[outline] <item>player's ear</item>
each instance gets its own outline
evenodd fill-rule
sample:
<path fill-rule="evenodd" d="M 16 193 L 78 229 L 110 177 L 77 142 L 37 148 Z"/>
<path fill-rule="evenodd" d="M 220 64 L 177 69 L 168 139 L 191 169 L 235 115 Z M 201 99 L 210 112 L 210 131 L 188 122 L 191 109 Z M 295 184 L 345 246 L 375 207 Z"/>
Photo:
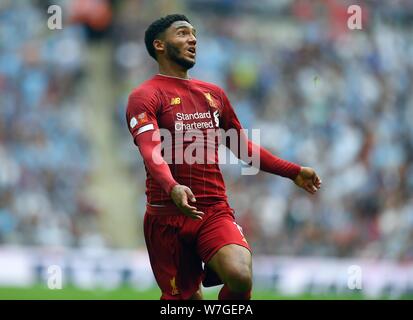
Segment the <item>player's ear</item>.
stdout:
<path fill-rule="evenodd" d="M 153 46 L 154 46 L 156 52 L 160 53 L 164 53 L 165 49 L 165 44 L 163 40 L 159 39 L 155 39 L 153 42 Z"/>

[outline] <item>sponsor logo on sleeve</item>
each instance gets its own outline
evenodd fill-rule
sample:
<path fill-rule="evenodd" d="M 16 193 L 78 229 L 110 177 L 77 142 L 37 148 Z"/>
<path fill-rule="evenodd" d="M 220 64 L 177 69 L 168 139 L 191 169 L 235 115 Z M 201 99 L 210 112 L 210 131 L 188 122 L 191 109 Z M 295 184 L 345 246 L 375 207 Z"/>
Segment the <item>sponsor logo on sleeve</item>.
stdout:
<path fill-rule="evenodd" d="M 149 120 L 146 112 L 144 112 L 142 113 L 137 116 L 138 120 L 138 125 L 141 125 L 147 123 Z"/>
<path fill-rule="evenodd" d="M 138 123 L 137 119 L 134 117 L 130 120 L 130 127 L 133 129 Z"/>

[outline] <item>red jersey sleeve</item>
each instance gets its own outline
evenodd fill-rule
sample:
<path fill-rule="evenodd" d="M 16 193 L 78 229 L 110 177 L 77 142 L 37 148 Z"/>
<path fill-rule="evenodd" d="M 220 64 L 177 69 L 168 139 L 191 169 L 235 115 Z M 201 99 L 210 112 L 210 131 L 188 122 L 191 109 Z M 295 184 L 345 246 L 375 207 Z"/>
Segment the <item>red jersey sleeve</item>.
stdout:
<path fill-rule="evenodd" d="M 221 91 L 223 108 L 221 112 L 221 117 L 222 121 L 221 127 L 225 130 L 236 129 L 238 133 L 239 142 L 237 150 L 231 149 L 232 145 L 227 140 L 225 143 L 228 148 L 240 159 L 248 163 L 248 159 L 242 159 L 244 155 L 241 154 L 240 149 L 242 151 L 241 144 L 248 145 L 243 149 L 248 151 L 248 155 L 252 155 L 253 152 L 260 155 L 260 165 L 258 169 L 267 172 L 292 179 L 295 179 L 301 170 L 300 166 L 294 163 L 284 160 L 273 155 L 269 151 L 262 147 L 253 143 L 248 138 L 242 130 L 242 127 L 234 110 L 230 102 L 225 93 L 226 92 Z"/>
<path fill-rule="evenodd" d="M 154 132 L 147 132 L 138 135 L 136 139 L 136 143 L 144 161 L 146 167 L 149 172 L 159 184 L 166 194 L 170 194 L 174 186 L 179 184 L 173 177 L 169 167 L 165 160 L 163 158 L 160 151 L 160 146 L 161 142 L 159 134 L 159 128 Z"/>
<path fill-rule="evenodd" d="M 133 138 L 135 145 L 137 145 L 146 167 L 151 176 L 155 179 L 164 191 L 169 195 L 173 187 L 178 184 L 173 177 L 169 167 L 161 155 L 160 147 L 161 141 L 159 133 L 159 128 L 156 115 L 157 111 L 160 106 L 160 100 L 154 92 L 146 92 L 144 89 L 139 91 L 135 91 L 129 96 L 126 114 L 126 118 L 129 130 Z"/>
<path fill-rule="evenodd" d="M 136 143 L 136 137 L 140 134 L 147 131 L 152 130 L 158 129 L 157 116 L 157 112 L 160 105 L 160 101 L 155 91 L 140 89 L 134 91 L 129 95 L 126 113 L 126 118 L 129 130 L 132 135 L 135 145 Z"/>

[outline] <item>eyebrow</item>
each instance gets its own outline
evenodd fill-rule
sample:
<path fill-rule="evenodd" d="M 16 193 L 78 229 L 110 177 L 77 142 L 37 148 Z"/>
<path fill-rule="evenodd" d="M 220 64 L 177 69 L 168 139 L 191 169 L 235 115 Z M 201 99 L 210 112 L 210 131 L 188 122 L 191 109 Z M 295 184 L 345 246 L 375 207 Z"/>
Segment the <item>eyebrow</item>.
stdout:
<path fill-rule="evenodd" d="M 196 33 L 196 29 L 192 27 L 186 25 L 182 25 L 177 27 L 176 26 L 176 30 L 184 28 L 192 28 L 192 32 L 195 34 Z"/>

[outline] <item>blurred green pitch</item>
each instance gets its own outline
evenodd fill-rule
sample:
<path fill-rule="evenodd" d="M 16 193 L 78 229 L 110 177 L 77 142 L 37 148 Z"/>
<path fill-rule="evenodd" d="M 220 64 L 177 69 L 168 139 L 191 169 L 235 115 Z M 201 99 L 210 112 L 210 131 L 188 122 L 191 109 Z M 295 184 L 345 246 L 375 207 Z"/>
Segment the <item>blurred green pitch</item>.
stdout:
<path fill-rule="evenodd" d="M 0 300 L 158 300 L 160 296 L 160 291 L 156 288 L 143 291 L 139 291 L 133 288 L 125 287 L 113 290 L 104 289 L 84 290 L 71 286 L 65 287 L 59 290 L 52 290 L 43 285 L 36 285 L 36 286 L 20 288 L 12 287 L 0 287 Z M 306 294 L 294 296 L 285 296 L 277 294 L 273 292 L 263 291 L 253 291 L 252 299 L 257 300 L 337 300 L 362 300 L 366 298 L 359 292 L 347 294 L 330 294 L 318 295 Z M 211 289 L 204 290 L 204 298 L 207 300 L 216 300 L 219 287 Z M 413 299 L 413 295 L 405 295 L 402 299 Z"/>

